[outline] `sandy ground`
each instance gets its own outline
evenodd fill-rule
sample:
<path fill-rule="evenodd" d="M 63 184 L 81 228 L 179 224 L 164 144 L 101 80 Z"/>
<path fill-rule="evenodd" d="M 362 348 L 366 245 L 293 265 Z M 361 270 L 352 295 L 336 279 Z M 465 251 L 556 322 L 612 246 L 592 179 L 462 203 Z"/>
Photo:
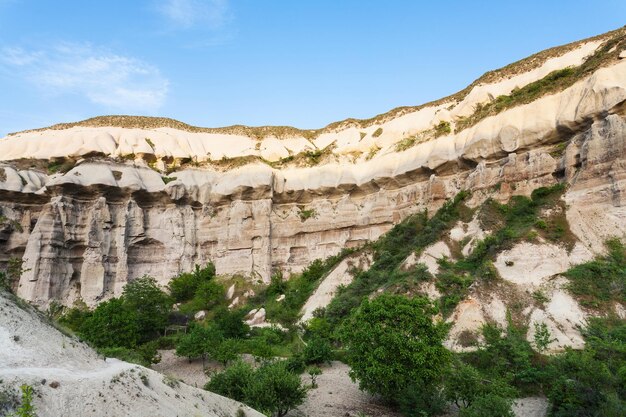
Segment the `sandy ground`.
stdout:
<path fill-rule="evenodd" d="M 547 415 L 548 405 L 549 405 L 547 399 L 543 397 L 528 397 L 526 398 L 518 399 L 515 403 L 513 407 L 516 417 L 544 417 Z"/>
<path fill-rule="evenodd" d="M 318 387 L 310 390 L 304 403 L 298 408 L 290 412 L 287 417 L 356 417 L 361 413 L 368 417 L 401 417 L 401 415 L 366 393 L 359 390 L 357 383 L 352 382 L 348 374 L 349 366 L 341 362 L 335 361 L 330 365 L 321 366 L 323 373 L 317 379 Z M 209 376 L 202 370 L 202 360 L 194 360 L 190 363 L 188 359 L 176 357 L 174 350 L 163 350 L 161 363 L 151 366 L 154 370 L 178 379 L 190 385 L 200 388 L 209 380 Z M 514 409 L 516 417 L 545 417 L 547 409 L 547 402 L 544 398 L 536 397 L 530 397 L 517 400 Z M 215 362 L 207 362 L 207 372 L 222 370 L 221 365 Z M 305 385 L 310 385 L 311 381 L 308 374 L 303 374 L 302 378 Z M 449 417 L 457 414 L 451 413 Z"/>
<path fill-rule="evenodd" d="M 400 417 L 401 415 L 395 412 L 365 393 L 359 390 L 357 384 L 352 382 L 348 375 L 349 367 L 341 362 L 334 361 L 331 365 L 321 367 L 323 373 L 317 379 L 318 388 L 310 390 L 304 404 L 297 409 L 289 413 L 287 417 L 317 417 L 340 416 L 350 417 L 357 416 L 359 411 L 369 417 Z M 303 374 L 303 380 L 306 384 L 310 384 L 310 378 L 307 374 Z"/>
<path fill-rule="evenodd" d="M 187 358 L 176 357 L 175 350 L 160 350 L 161 358 L 160 362 L 151 366 L 153 370 L 180 380 L 187 384 L 198 388 L 202 388 L 208 382 L 210 373 L 214 371 L 219 371 L 224 368 L 218 363 L 210 361 L 206 361 L 206 372 L 203 368 L 202 359 L 195 359 L 190 362 Z"/>
<path fill-rule="evenodd" d="M 356 417 L 362 414 L 368 417 L 401 417 L 400 413 L 395 412 L 371 396 L 359 390 L 357 384 L 351 381 L 348 375 L 349 367 L 343 363 L 334 361 L 330 366 L 321 367 L 323 372 L 317 379 L 318 388 L 310 390 L 304 404 L 297 409 L 289 413 L 287 417 L 322 417 L 335 416 Z M 517 399 L 513 408 L 516 417 L 546 417 L 548 403 L 545 398 L 535 397 Z M 303 374 L 303 380 L 307 385 L 311 383 L 309 375 Z M 457 414 L 452 412 L 446 415 L 450 417 Z"/>

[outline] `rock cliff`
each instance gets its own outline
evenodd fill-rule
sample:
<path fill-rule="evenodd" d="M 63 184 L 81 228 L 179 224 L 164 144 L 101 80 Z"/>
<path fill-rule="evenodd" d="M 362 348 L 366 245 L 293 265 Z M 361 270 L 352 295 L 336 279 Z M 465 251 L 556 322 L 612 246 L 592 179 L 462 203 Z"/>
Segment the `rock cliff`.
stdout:
<path fill-rule="evenodd" d="M 489 196 L 504 201 L 516 194 L 528 195 L 536 187 L 567 181 L 567 218 L 580 243 L 591 252 L 600 252 L 605 237 L 626 235 L 626 201 L 622 191 L 626 186 L 626 59 L 620 58 L 626 45 L 626 28 L 546 51 L 487 74 L 457 94 L 426 105 L 396 109 L 369 120 L 345 120 L 311 132 L 284 127 L 203 129 L 167 119 L 112 116 L 13 134 L 0 140 L 0 263 L 14 264 L 14 259 L 23 259 L 23 272 L 16 285 L 19 296 L 43 305 L 54 299 L 70 305 L 78 297 L 91 304 L 120 293 L 126 281 L 149 273 L 164 284 L 171 276 L 212 260 L 219 274 L 240 274 L 268 282 L 273 271 L 298 272 L 313 260 L 374 240 L 407 215 L 426 209 L 433 210 L 461 190 L 472 190 L 471 204 L 479 204 Z"/>

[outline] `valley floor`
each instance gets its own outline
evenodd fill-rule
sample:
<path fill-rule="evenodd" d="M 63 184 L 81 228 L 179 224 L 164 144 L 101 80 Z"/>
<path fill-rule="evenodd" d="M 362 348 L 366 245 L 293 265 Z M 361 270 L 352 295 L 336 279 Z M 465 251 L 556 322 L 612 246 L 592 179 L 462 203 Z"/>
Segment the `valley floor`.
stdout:
<path fill-rule="evenodd" d="M 349 369 L 348 365 L 338 361 L 334 361 L 329 365 L 321 366 L 323 372 L 317 379 L 318 387 L 309 391 L 304 404 L 289 413 L 287 417 L 326 417 L 330 416 L 345 417 L 356 417 L 362 415 L 369 417 L 398 417 L 402 415 L 389 408 L 358 388 L 358 384 L 353 382 L 348 375 Z M 187 384 L 202 388 L 210 378 L 203 372 L 201 360 L 195 359 L 190 362 L 185 358 L 176 357 L 174 350 L 163 350 L 159 352 L 162 358 L 160 363 L 153 365 L 152 369 L 164 374 L 181 380 Z M 516 417 L 545 417 L 547 410 L 547 402 L 545 398 L 539 397 L 530 397 L 517 400 L 514 409 Z M 222 365 L 212 361 L 206 363 L 208 372 L 222 370 Z M 310 384 L 310 378 L 306 373 L 301 376 L 305 384 Z M 457 413 L 450 413 L 449 417 L 453 416 Z"/>

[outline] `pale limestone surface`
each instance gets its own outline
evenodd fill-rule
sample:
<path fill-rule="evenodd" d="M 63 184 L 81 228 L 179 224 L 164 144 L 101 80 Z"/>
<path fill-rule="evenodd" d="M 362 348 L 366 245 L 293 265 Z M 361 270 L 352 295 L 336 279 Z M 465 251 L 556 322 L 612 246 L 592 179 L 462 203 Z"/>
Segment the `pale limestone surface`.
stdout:
<path fill-rule="evenodd" d="M 354 277 L 351 269 L 355 269 L 368 270 L 373 260 L 372 253 L 361 253 L 356 256 L 350 256 L 343 260 L 325 277 L 311 296 L 306 302 L 301 310 L 302 316 L 299 322 L 306 322 L 312 318 L 315 310 L 325 307 L 329 304 L 334 297 L 338 289 L 341 285 L 346 286 L 352 282 Z"/>
<path fill-rule="evenodd" d="M 438 260 L 445 258 L 449 258 L 451 254 L 449 248 L 445 242 L 439 241 L 432 245 L 431 245 L 424 250 L 417 261 L 417 263 L 421 263 L 427 266 L 429 272 L 434 275 L 438 273 L 439 267 Z"/>
<path fill-rule="evenodd" d="M 25 309 L 19 307 L 5 294 L 0 291 L 0 380 L 9 387 L 15 387 L 25 383 L 34 387 L 36 394 L 33 401 L 39 417 L 76 416 L 112 417 L 125 415 L 174 417 L 184 415 L 222 416 L 235 414 L 239 408 L 243 408 L 248 416 L 263 416 L 257 412 L 230 399 L 181 383 L 170 386 L 161 374 L 147 368 L 113 359 L 102 359 L 91 348 L 74 338 L 67 337 L 43 321 L 41 314 L 29 308 Z M 53 382 L 59 383 L 57 388 L 49 385 Z"/>
<path fill-rule="evenodd" d="M 567 271 L 570 267 L 593 259 L 593 254 L 578 242 L 570 254 L 565 247 L 547 243 L 536 243 L 522 242 L 512 248 L 499 254 L 494 264 L 499 274 L 503 279 L 519 285 L 523 285 L 532 290 L 540 287 L 549 278 L 560 273 Z"/>
<path fill-rule="evenodd" d="M 504 201 L 514 194 L 528 195 L 534 188 L 551 184 L 561 177 L 572 185 L 565 196 L 571 228 L 590 252 L 599 253 L 606 237 L 626 235 L 626 212 L 621 191 L 626 187 L 625 126 L 622 104 L 626 98 L 626 61 L 621 60 L 560 92 L 484 119 L 471 128 L 419 144 L 403 152 L 393 152 L 394 145 L 410 134 L 432 128 L 448 112 L 454 124 L 455 103 L 426 107 L 362 129 L 347 127 L 328 132 L 311 141 L 304 138 L 264 138 L 257 150 L 258 139 L 235 135 L 194 133 L 172 129 L 76 128 L 23 133 L 0 139 L 0 158 L 7 160 L 100 153 L 111 156 L 133 154 L 160 157 L 211 159 L 264 154 L 267 158 L 292 153 L 333 144 L 335 154 L 358 150 L 368 151 L 374 143 L 383 149 L 369 162 L 362 158 L 353 163 L 341 158 L 316 167 L 277 170 L 259 162 L 223 172 L 207 169 L 186 169 L 168 175 L 177 179 L 167 184 L 140 159 L 130 162 L 88 157 L 66 174 L 46 175 L 34 169 L 16 169 L 9 163 L 2 165 L 5 175 L 0 174 L 0 207 L 3 216 L 15 223 L 0 225 L 0 264 L 12 257 L 22 257 L 25 269 L 17 292 L 23 297 L 43 305 L 56 298 L 68 305 L 80 297 L 90 305 L 120 293 L 126 282 L 149 273 L 163 285 L 174 275 L 212 260 L 219 274 L 238 274 L 268 283 L 273 270 L 282 270 L 286 276 L 300 271 L 315 259 L 323 258 L 376 239 L 405 217 L 422 209 L 433 211 L 463 188 L 474 192 L 471 200 L 478 205 L 498 183 L 502 185 L 494 198 Z M 533 74 L 513 77 L 508 84 L 475 87 L 494 94 L 502 94 L 523 82 L 529 82 L 554 69 L 575 64 L 594 47 L 589 43 Z M 552 155 L 555 142 L 569 141 L 563 156 Z M 314 210 L 316 215 L 304 220 L 299 216 L 302 209 Z M 472 103 L 483 102 L 484 95 L 475 92 Z M 372 136 L 378 127 L 384 130 L 378 138 Z M 471 230 L 477 240 L 481 231 Z M 472 242 L 463 251 L 469 253 Z"/>

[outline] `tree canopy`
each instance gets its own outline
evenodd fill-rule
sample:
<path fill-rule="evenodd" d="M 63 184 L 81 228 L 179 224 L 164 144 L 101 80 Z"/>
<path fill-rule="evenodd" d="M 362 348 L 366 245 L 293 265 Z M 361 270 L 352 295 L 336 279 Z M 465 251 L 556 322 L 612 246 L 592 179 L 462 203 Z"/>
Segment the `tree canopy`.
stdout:
<path fill-rule="evenodd" d="M 440 377 L 449 362 L 450 352 L 442 345 L 447 333 L 446 324 L 433 322 L 434 309 L 426 298 L 410 299 L 402 296 L 383 294 L 371 300 L 365 299 L 343 328 L 342 336 L 347 352 L 347 361 L 351 367 L 350 376 L 359 382 L 360 388 L 374 394 L 379 394 L 392 402 L 398 393 L 407 386 L 418 380 L 427 385 Z"/>

